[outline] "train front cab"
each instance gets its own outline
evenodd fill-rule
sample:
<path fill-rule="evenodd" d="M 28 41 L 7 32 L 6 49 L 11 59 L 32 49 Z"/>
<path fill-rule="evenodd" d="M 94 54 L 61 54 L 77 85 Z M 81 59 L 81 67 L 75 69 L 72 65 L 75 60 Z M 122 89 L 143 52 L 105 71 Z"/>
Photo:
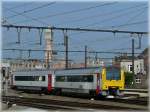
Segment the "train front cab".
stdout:
<path fill-rule="evenodd" d="M 103 68 L 102 71 L 102 78 L 101 76 L 102 80 L 102 85 L 101 86 L 102 94 L 103 96 L 107 96 L 111 95 L 116 96 L 122 96 L 123 95 L 124 85 L 124 80 L 125 82 L 124 77 L 124 71 L 119 69 L 118 68 L 119 75 L 118 73 L 119 77 L 120 78 L 116 79 L 112 77 L 112 79 L 107 79 L 108 72 L 107 74 L 108 70 L 107 68 Z"/>

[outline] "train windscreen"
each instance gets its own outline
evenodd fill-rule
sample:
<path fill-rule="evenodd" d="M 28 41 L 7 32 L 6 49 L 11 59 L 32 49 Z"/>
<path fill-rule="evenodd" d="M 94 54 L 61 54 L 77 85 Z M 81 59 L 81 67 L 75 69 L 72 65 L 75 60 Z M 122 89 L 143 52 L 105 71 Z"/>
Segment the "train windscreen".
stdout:
<path fill-rule="evenodd" d="M 107 68 L 106 69 L 106 80 L 120 80 L 121 79 L 121 75 L 120 70 L 119 68 L 109 67 Z"/>

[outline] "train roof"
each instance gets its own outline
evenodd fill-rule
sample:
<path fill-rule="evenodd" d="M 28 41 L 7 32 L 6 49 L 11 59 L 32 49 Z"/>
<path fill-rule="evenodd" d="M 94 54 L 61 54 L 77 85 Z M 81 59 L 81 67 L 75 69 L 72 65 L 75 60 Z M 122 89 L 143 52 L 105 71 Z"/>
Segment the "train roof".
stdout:
<path fill-rule="evenodd" d="M 56 74 L 83 74 L 87 73 L 85 74 L 92 73 L 97 73 L 101 71 L 102 69 L 102 67 L 89 67 L 85 68 L 75 68 L 61 69 L 28 69 L 13 71 L 16 72 L 54 72 Z"/>
<path fill-rule="evenodd" d="M 100 67 L 85 67 L 87 68 L 83 67 L 81 68 L 70 68 L 64 69 L 66 68 L 56 69 L 49 69 L 51 68 L 45 69 L 18 69 L 14 72 L 17 72 L 28 71 L 26 72 L 30 71 L 53 71 L 66 70 L 74 70 L 83 69 L 81 70 L 85 69 L 88 70 L 86 69 L 91 69 L 102 68 Z"/>
<path fill-rule="evenodd" d="M 94 73 L 92 74 L 97 73 L 99 73 L 103 70 L 101 69 L 106 67 L 99 66 L 101 67 L 90 67 L 84 68 L 86 67 L 82 68 L 75 68 L 61 69 L 30 69 L 18 70 L 14 72 L 46 72 L 53 73 L 57 75 L 59 75 L 64 74 L 62 75 L 67 74 L 67 75 L 72 74 L 90 74 Z M 109 68 L 114 66 L 107 66 L 106 68 Z"/>
<path fill-rule="evenodd" d="M 55 75 L 72 75 L 75 74 L 73 75 L 77 74 L 75 75 L 80 74 L 93 74 L 100 73 L 101 72 L 103 67 L 90 67 L 86 68 L 80 68 L 66 69 L 61 69 L 53 71 L 55 72 Z"/>

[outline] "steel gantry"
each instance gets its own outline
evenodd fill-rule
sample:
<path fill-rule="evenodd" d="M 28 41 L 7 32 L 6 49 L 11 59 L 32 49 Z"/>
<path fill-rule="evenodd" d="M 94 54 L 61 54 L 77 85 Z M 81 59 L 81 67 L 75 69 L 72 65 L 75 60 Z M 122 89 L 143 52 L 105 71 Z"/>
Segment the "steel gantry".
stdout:
<path fill-rule="evenodd" d="M 137 34 L 148 34 L 148 32 L 144 32 L 134 31 L 130 31 L 116 30 L 112 30 L 98 29 L 92 29 L 88 28 L 90 29 L 84 28 L 73 28 L 69 27 L 71 28 L 67 27 L 69 28 L 65 27 L 48 27 L 34 26 L 29 26 L 15 25 L 2 25 L 2 27 L 5 27 L 9 29 L 10 28 L 19 28 L 23 29 L 21 28 L 30 29 L 47 29 L 56 30 L 60 30 L 65 31 L 63 30 L 77 31 L 86 31 L 90 32 L 88 31 L 93 32 L 103 32 L 118 33 L 122 33 Z"/>

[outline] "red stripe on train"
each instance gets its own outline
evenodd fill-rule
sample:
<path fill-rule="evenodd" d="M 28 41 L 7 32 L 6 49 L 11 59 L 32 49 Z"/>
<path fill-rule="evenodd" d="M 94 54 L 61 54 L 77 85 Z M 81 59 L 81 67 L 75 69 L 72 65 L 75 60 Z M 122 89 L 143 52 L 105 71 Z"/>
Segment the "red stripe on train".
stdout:
<path fill-rule="evenodd" d="M 50 92 L 52 89 L 52 75 L 50 74 L 48 74 L 48 91 Z"/>

